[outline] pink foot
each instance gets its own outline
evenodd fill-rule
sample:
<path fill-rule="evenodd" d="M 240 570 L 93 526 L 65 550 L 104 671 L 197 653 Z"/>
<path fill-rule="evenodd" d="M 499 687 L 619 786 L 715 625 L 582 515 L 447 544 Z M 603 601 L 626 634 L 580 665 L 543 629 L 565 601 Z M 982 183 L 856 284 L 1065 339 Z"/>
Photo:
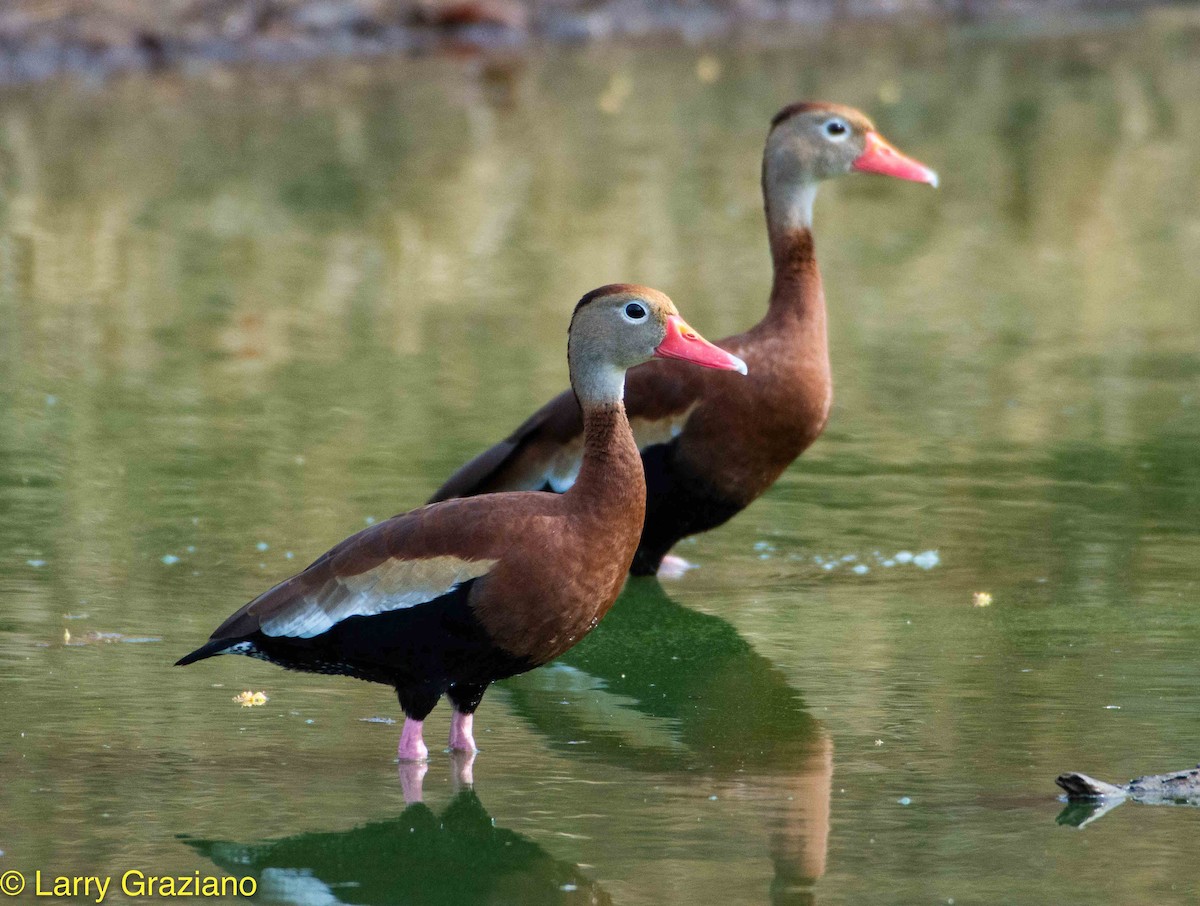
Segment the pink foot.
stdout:
<path fill-rule="evenodd" d="M 478 751 L 472 734 L 473 714 L 465 714 L 455 710 L 453 714 L 449 737 L 449 751 L 459 751 L 473 753 Z"/>
<path fill-rule="evenodd" d="M 423 779 L 428 769 L 428 765 L 424 762 L 403 761 L 397 766 L 404 799 L 406 806 L 423 801 Z"/>
<path fill-rule="evenodd" d="M 477 753 L 460 751 L 452 751 L 450 758 L 453 770 L 452 777 L 452 788 L 455 793 L 473 787 L 473 766 Z"/>
<path fill-rule="evenodd" d="M 400 762 L 423 762 L 428 760 L 428 750 L 422 738 L 422 721 L 417 721 L 410 718 L 406 718 L 398 746 L 397 754 Z"/>
<path fill-rule="evenodd" d="M 668 554 L 661 562 L 657 574 L 657 578 L 672 580 L 680 578 L 690 570 L 696 568 L 696 564 L 691 563 L 684 558 Z"/>

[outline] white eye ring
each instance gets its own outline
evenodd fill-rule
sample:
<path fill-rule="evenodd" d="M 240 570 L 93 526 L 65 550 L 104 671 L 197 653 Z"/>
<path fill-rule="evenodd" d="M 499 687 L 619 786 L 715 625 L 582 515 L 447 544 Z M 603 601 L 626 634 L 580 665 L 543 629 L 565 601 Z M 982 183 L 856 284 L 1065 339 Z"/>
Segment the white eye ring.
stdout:
<path fill-rule="evenodd" d="M 823 127 L 823 131 L 827 137 L 832 141 L 838 142 L 845 141 L 849 136 L 851 131 L 849 126 L 842 118 L 834 118 L 827 121 Z"/>
<path fill-rule="evenodd" d="M 632 324 L 639 324 L 645 321 L 648 313 L 646 305 L 639 301 L 631 301 L 621 308 L 621 314 L 624 320 Z"/>

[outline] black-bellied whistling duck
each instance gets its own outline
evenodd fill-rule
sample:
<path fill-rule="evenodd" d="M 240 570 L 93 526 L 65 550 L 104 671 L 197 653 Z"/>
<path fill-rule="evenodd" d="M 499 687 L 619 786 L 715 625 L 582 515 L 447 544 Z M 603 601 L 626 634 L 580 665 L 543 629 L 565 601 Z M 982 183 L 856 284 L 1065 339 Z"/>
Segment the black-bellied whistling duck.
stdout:
<path fill-rule="evenodd" d="M 296 670 L 345 675 L 394 686 L 406 716 L 397 754 L 403 762 L 427 758 L 421 724 L 445 692 L 454 706 L 449 745 L 452 750 L 475 751 L 471 718 L 489 683 L 545 664 L 573 646 L 597 624 L 614 602 L 636 550 L 645 510 L 644 474 L 623 404 L 625 371 L 655 355 L 745 374 L 744 362 L 701 338 L 679 316 L 670 298 L 648 287 L 620 284 L 595 289 L 580 300 L 570 323 L 568 357 L 572 386 L 583 412 L 582 463 L 571 491 L 561 496 L 541 493 L 504 493 L 425 506 L 373 526 L 346 539 L 300 573 L 269 590 L 229 617 L 203 646 L 178 661 L 179 666 L 219 654 L 244 654 Z"/>
<path fill-rule="evenodd" d="M 865 114 L 847 107 L 823 103 L 798 103 L 782 109 L 773 120 L 764 151 L 762 181 L 774 276 L 767 314 L 754 328 L 718 343 L 744 359 L 750 368 L 748 380 L 678 367 L 672 362 L 650 362 L 629 371 L 625 404 L 644 463 L 648 493 L 646 523 L 631 571 L 636 575 L 676 575 L 687 564 L 677 558 L 664 559 L 677 540 L 721 525 L 760 496 L 821 433 L 831 408 L 832 386 L 827 344 L 825 303 L 811 229 L 813 203 L 819 182 L 854 171 L 878 173 L 937 186 L 937 173 L 898 152 L 881 137 Z M 498 491 L 538 488 L 562 492 L 571 487 L 579 472 L 584 426 L 576 400 L 568 391 L 550 401 L 507 438 L 464 465 L 432 497 L 436 501 Z"/>

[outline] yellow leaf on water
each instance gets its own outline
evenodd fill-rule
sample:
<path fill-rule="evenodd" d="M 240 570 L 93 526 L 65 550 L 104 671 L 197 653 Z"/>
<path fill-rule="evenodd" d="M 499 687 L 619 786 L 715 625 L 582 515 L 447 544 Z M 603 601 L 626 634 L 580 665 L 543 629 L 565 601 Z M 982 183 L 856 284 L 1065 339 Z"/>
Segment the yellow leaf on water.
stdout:
<path fill-rule="evenodd" d="M 233 697 L 232 701 L 239 704 L 243 707 L 247 707 L 260 706 L 266 704 L 269 699 L 265 692 L 254 692 L 247 690 Z"/>
<path fill-rule="evenodd" d="M 973 595 L 973 606 L 982 608 L 992 604 L 993 598 L 991 594 L 986 592 L 975 592 Z"/>

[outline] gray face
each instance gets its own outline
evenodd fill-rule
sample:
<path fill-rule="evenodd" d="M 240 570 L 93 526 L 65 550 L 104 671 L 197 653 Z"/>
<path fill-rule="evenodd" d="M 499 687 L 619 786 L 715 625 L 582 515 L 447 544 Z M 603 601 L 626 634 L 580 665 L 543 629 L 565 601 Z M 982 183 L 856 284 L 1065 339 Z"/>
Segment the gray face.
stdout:
<path fill-rule="evenodd" d="M 568 353 L 572 384 L 581 400 L 599 402 L 620 399 L 623 393 L 624 371 L 651 359 L 666 336 L 668 317 L 677 311 L 668 297 L 647 287 L 626 286 L 594 299 L 577 310 L 571 325 Z"/>
<path fill-rule="evenodd" d="M 778 175 L 789 181 L 811 183 L 845 174 L 864 150 L 869 124 L 839 111 L 814 110 L 795 114 L 775 127 L 768 140 L 766 156 L 769 173 L 772 168 L 778 171 Z"/>
<path fill-rule="evenodd" d="M 605 365 L 624 370 L 649 360 L 666 335 L 667 317 L 676 311 L 667 297 L 648 291 L 636 292 L 622 292 L 596 299 L 578 312 L 571 330 L 571 357 L 586 357 L 593 368 Z"/>

